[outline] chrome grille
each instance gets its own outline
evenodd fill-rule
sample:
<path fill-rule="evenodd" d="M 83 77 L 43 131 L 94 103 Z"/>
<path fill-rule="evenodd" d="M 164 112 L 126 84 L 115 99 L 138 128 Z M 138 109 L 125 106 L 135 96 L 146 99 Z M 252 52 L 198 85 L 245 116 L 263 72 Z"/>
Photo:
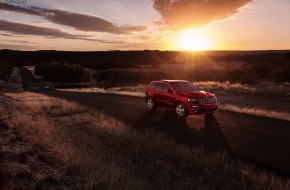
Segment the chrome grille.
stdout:
<path fill-rule="evenodd" d="M 198 99 L 198 103 L 201 104 L 209 104 L 217 102 L 217 98 L 215 97 L 210 98 Z"/>

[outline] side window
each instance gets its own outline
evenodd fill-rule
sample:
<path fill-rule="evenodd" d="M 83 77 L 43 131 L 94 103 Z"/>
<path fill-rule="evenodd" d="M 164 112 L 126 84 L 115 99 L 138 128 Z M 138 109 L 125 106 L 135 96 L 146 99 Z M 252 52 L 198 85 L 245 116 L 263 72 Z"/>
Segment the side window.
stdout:
<path fill-rule="evenodd" d="M 164 92 L 168 92 L 169 89 L 171 89 L 169 85 L 167 84 L 163 84 L 164 86 L 163 92 L 164 90 Z"/>
<path fill-rule="evenodd" d="M 151 83 L 150 87 L 152 90 L 156 90 L 157 88 L 157 83 Z"/>
<path fill-rule="evenodd" d="M 166 92 L 169 90 L 167 89 L 171 89 L 169 85 L 168 84 L 160 83 L 152 83 L 150 86 L 151 89 L 159 91 Z"/>
<path fill-rule="evenodd" d="M 162 91 L 163 91 L 163 84 L 161 83 L 157 83 L 157 89 L 155 90 Z"/>
<path fill-rule="evenodd" d="M 150 88 L 154 90 L 163 91 L 163 84 L 161 83 L 152 83 L 150 86 Z"/>

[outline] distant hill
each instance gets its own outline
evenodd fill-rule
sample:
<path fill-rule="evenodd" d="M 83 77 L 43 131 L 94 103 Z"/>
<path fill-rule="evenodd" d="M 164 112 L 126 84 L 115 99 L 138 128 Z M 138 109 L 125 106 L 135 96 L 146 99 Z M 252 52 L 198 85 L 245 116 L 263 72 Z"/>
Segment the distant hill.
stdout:
<path fill-rule="evenodd" d="M 89 68 L 94 69 L 123 68 L 128 68 L 140 65 L 175 64 L 184 63 L 194 58 L 201 60 L 202 57 L 206 57 L 207 61 L 209 59 L 214 62 L 232 62 L 255 63 L 274 63 L 278 62 L 289 61 L 290 54 L 290 50 L 271 51 L 273 50 L 265 51 L 208 51 L 197 53 L 170 51 L 159 51 L 157 50 L 153 51 L 149 50 L 137 51 L 106 51 L 86 52 L 64 51 L 45 50 L 39 51 L 24 51 L 4 50 L 0 50 L 0 57 L 2 62 L 12 63 L 18 66 L 27 65 L 35 65 L 41 63 L 54 62 L 65 62 L 79 64 Z"/>

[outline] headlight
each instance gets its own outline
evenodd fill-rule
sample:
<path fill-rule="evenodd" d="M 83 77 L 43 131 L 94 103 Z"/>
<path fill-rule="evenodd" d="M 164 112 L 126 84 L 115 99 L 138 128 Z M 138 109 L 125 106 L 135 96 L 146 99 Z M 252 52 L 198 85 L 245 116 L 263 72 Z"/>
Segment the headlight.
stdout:
<path fill-rule="evenodd" d="M 194 99 L 188 98 L 188 102 L 195 103 L 197 103 L 197 99 Z"/>

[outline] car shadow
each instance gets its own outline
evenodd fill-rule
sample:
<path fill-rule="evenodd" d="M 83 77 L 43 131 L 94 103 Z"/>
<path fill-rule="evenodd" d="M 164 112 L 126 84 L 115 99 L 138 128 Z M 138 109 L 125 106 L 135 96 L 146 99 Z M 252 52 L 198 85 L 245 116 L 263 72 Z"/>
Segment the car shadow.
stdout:
<path fill-rule="evenodd" d="M 209 150 L 218 150 L 222 149 L 226 151 L 231 152 L 230 147 L 223 133 L 219 124 L 214 115 L 210 114 L 206 115 L 203 123 L 195 123 L 196 116 L 191 116 L 187 119 L 178 119 L 174 112 L 165 110 L 157 110 L 153 113 L 147 112 L 132 126 L 137 129 L 142 128 L 153 128 L 157 130 L 165 133 L 177 142 L 193 146 L 202 145 Z M 196 128 L 195 125 L 200 125 Z"/>

